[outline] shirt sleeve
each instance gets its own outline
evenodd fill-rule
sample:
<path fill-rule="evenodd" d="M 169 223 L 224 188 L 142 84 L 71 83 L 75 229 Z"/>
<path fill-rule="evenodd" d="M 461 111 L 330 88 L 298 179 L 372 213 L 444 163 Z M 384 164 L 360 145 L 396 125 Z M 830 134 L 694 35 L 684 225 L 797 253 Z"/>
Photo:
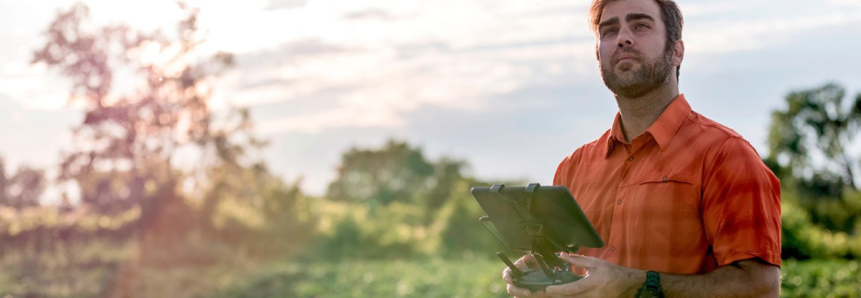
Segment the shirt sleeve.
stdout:
<path fill-rule="evenodd" d="M 780 253 L 781 249 L 780 192 L 779 181 L 764 164 L 755 150 L 747 141 L 737 137 L 731 137 L 716 153 L 707 169 L 704 177 L 702 202 L 703 220 L 708 238 L 719 266 L 727 265 L 737 261 L 754 258 L 759 258 L 766 262 L 777 266 L 781 265 Z"/>
<path fill-rule="evenodd" d="M 566 158 L 559 164 L 555 173 L 553 180 L 553 185 L 564 185 L 563 180 L 564 182 L 564 178 L 562 177 L 563 169 L 565 162 Z"/>
<path fill-rule="evenodd" d="M 567 156 L 562 160 L 558 166 L 553 179 L 553 185 L 569 186 L 570 187 L 569 183 L 571 178 L 570 172 L 572 168 L 576 168 L 579 161 L 579 154 L 580 150 L 578 147 L 571 155 Z"/>

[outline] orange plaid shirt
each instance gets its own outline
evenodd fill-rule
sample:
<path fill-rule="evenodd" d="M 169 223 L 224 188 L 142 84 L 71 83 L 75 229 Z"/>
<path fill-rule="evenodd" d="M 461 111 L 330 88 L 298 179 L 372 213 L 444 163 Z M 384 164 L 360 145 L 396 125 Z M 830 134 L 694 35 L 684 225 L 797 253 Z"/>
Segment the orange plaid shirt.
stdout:
<path fill-rule="evenodd" d="M 627 143 L 622 132 L 618 113 L 612 128 L 595 141 L 581 147 L 560 163 L 553 184 L 567 186 L 606 244 L 601 248 L 582 248 L 578 253 L 599 258 L 627 267 L 677 274 L 702 274 L 737 261 L 754 258 L 779 266 L 781 249 L 780 194 L 779 181 L 763 163 L 753 147 L 736 132 L 691 110 L 683 95 L 679 95 L 648 130 Z"/>

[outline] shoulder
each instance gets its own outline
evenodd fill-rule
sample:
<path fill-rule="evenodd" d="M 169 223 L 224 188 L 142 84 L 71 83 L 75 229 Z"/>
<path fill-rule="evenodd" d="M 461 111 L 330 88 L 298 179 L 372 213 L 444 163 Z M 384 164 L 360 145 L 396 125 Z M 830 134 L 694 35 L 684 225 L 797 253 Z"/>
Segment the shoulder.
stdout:
<path fill-rule="evenodd" d="M 776 180 L 773 174 L 764 163 L 753 145 L 734 130 L 693 111 L 688 118 L 691 124 L 688 133 L 696 137 L 702 148 L 706 148 L 707 152 L 704 162 L 707 179 L 717 172 L 728 171 L 734 175 L 747 176 L 745 175 L 758 176 L 763 180 L 771 181 Z"/>
<path fill-rule="evenodd" d="M 579 147 L 570 154 L 564 158 L 560 164 L 560 167 L 564 165 L 574 165 L 578 164 L 582 161 L 596 158 L 597 157 L 603 157 L 607 149 L 607 141 L 610 134 L 610 130 L 608 130 L 597 139 L 583 145 Z"/>
<path fill-rule="evenodd" d="M 572 177 L 577 168 L 584 162 L 604 157 L 607 149 L 607 141 L 610 134 L 610 130 L 607 130 L 602 136 L 595 140 L 585 144 L 576 149 L 570 154 L 562 159 L 558 166 L 554 179 L 554 184 L 558 185 Z"/>
<path fill-rule="evenodd" d="M 724 140 L 731 138 L 742 138 L 742 136 L 732 129 L 700 114 L 696 112 L 692 111 L 689 115 L 687 119 L 693 128 L 693 129 L 698 130 L 702 133 L 723 137 Z"/>
<path fill-rule="evenodd" d="M 751 152 L 759 158 L 754 147 L 736 131 L 701 114 L 692 111 L 686 120 L 688 123 L 684 134 L 691 138 L 695 138 L 696 142 L 702 145 L 701 147 L 707 149 L 712 155 L 724 153 L 728 150 L 733 151 L 741 150 Z"/>

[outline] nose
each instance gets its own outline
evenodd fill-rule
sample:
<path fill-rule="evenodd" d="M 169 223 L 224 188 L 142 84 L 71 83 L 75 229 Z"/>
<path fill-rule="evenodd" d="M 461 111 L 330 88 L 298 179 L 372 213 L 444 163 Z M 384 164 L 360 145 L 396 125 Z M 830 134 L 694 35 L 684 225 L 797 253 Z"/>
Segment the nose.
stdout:
<path fill-rule="evenodd" d="M 633 45 L 633 39 L 632 39 L 629 31 L 625 29 L 624 29 L 619 32 L 617 40 L 617 45 L 619 48 L 630 47 Z"/>

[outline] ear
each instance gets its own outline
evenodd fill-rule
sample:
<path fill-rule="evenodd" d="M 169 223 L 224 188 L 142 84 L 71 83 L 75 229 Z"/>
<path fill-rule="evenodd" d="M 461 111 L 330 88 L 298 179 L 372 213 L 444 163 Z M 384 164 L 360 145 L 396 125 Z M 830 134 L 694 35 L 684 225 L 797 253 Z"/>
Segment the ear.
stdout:
<path fill-rule="evenodd" d="M 672 60 L 673 66 L 680 66 L 684 58 L 684 55 L 685 49 L 683 40 L 679 39 L 681 40 L 677 40 L 674 44 L 674 52 Z"/>

